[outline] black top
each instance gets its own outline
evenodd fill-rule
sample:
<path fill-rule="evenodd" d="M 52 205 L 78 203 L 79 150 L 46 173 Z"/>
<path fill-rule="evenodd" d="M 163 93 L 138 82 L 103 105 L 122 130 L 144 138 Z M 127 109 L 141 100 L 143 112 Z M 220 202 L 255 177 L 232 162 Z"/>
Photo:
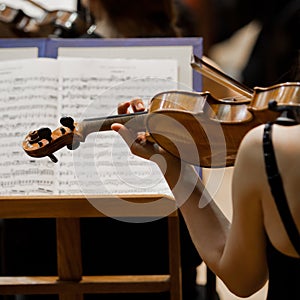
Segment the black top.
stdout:
<path fill-rule="evenodd" d="M 293 300 L 300 299 L 300 259 L 291 257 L 284 254 L 279 251 L 273 246 L 267 237 L 267 256 L 269 272 L 269 281 L 268 300 L 286 299 Z M 272 122 L 265 125 L 263 141 L 265 164 L 267 174 L 270 187 L 279 213 L 288 235 L 296 251 L 300 256 L 300 236 L 290 211 L 285 194 L 280 174 L 277 167 L 276 159 L 272 142 Z"/>

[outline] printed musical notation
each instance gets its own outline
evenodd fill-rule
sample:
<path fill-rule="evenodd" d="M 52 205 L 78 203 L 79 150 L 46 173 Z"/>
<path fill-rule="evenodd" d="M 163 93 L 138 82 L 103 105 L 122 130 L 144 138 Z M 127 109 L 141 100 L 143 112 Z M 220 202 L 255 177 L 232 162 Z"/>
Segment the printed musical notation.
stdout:
<path fill-rule="evenodd" d="M 74 152 L 64 148 L 55 154 L 58 158 L 58 164 L 54 164 L 47 158 L 32 159 L 22 150 L 22 141 L 29 131 L 44 127 L 49 127 L 53 130 L 59 126 L 60 116 L 69 115 L 78 121 L 86 118 L 108 116 L 116 113 L 117 104 L 137 96 L 141 97 L 147 101 L 158 92 L 177 88 L 177 62 L 173 60 L 96 59 L 53 59 L 39 58 L 34 59 L 0 62 L 1 69 L 6 71 L 0 73 L 0 106 L 1 110 L 0 127 L 0 195 L 21 195 L 44 194 L 48 195 L 59 194 L 75 194 L 90 193 L 94 194 L 153 193 L 171 193 L 156 166 L 130 154 L 126 146 L 117 134 L 111 131 L 92 134 L 88 136 L 87 140 Z"/>
<path fill-rule="evenodd" d="M 24 60 L 17 62 L 13 61 L 1 62 L 1 69 L 7 71 L 0 74 L 0 107 L 1 111 L 0 128 L 0 195 L 10 195 L 15 194 L 19 195 L 36 194 L 55 194 L 54 186 L 55 170 L 52 163 L 43 160 L 33 160 L 26 155 L 22 148 L 22 141 L 29 131 L 45 125 L 45 120 L 48 120 L 50 126 L 57 126 L 55 119 L 57 115 L 57 88 L 58 82 L 55 64 L 51 61 L 43 61 L 43 67 L 34 64 L 32 60 Z"/>

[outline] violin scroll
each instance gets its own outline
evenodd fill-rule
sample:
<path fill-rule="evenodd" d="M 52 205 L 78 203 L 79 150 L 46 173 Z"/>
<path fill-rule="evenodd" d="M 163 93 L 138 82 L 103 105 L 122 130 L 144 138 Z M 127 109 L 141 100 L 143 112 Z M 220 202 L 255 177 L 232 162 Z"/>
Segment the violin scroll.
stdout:
<path fill-rule="evenodd" d="M 70 117 L 64 117 L 60 119 L 62 126 L 61 126 L 52 132 L 50 128 L 44 127 L 37 130 L 30 131 L 23 141 L 23 148 L 26 153 L 30 156 L 35 157 L 43 157 L 47 156 L 54 162 L 58 162 L 57 158 L 52 154 L 66 145 L 69 150 L 73 150 L 79 147 L 80 142 L 84 141 L 80 126 Z"/>

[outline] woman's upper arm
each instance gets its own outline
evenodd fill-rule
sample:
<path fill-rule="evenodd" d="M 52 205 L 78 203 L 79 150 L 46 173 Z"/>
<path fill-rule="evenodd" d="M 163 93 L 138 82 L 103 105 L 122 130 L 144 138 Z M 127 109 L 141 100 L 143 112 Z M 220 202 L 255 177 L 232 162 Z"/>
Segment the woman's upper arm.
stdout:
<path fill-rule="evenodd" d="M 222 258 L 220 267 L 228 272 L 224 278 L 228 278 L 227 284 L 229 288 L 233 290 L 241 296 L 248 296 L 263 286 L 267 279 L 267 271 L 265 245 L 265 235 L 261 199 L 264 181 L 264 173 L 262 147 L 262 126 L 251 131 L 245 138 L 241 144 L 236 162 L 232 182 L 233 215 L 231 228 Z"/>

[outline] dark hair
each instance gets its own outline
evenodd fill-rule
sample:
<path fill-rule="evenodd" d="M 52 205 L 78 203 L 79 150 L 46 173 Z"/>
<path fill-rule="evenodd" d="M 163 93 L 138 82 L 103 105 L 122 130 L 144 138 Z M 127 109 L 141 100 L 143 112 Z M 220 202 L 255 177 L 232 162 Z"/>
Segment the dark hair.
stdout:
<path fill-rule="evenodd" d="M 141 0 L 137 1 L 127 0 L 101 0 L 103 6 L 112 22 L 123 35 L 127 37 L 147 37 L 178 36 L 178 32 L 175 25 L 176 23 L 176 14 L 172 0 Z"/>

